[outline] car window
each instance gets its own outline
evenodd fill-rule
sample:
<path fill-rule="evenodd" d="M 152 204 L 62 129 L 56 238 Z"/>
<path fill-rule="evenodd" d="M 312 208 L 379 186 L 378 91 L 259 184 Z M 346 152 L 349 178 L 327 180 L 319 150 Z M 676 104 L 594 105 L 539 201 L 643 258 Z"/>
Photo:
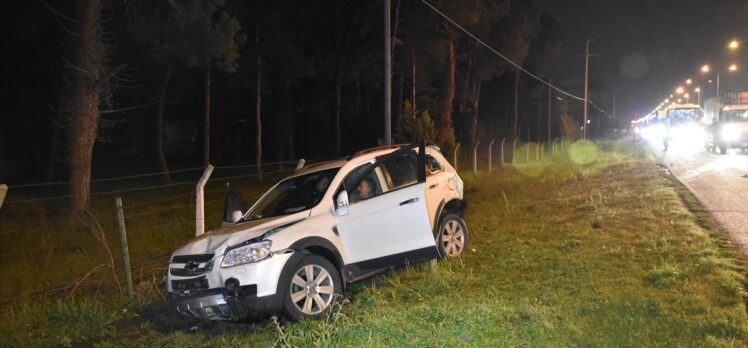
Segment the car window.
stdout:
<path fill-rule="evenodd" d="M 425 155 L 426 170 L 426 174 L 428 175 L 432 175 L 437 173 L 443 170 L 443 168 L 441 164 L 437 159 L 432 156 L 428 154 Z"/>
<path fill-rule="evenodd" d="M 247 220 L 253 220 L 291 214 L 312 208 L 319 203 L 339 168 L 333 168 L 283 180 L 264 196 L 244 218 Z"/>
<path fill-rule="evenodd" d="M 389 189 L 396 189 L 414 184 L 418 181 L 418 173 L 417 175 L 418 161 L 417 154 L 412 151 L 408 151 L 392 156 L 390 156 L 383 160 L 381 164 L 384 177 Z"/>
<path fill-rule="evenodd" d="M 381 170 L 379 167 L 367 173 L 366 177 L 361 178 L 353 173 L 346 178 L 346 181 L 350 179 L 357 182 L 350 182 L 346 187 L 354 186 L 349 189 L 349 204 L 353 204 L 360 201 L 377 196 L 386 191 L 387 190 L 383 190 Z M 367 170 L 370 166 L 370 165 L 364 166 Z M 355 181 L 357 177 L 359 180 Z"/>

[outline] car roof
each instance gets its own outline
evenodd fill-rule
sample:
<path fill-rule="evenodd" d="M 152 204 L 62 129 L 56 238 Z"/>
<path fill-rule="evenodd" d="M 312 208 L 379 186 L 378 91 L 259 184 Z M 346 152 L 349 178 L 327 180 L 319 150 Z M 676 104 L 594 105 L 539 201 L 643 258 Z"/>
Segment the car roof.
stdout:
<path fill-rule="evenodd" d="M 290 177 L 294 177 L 306 174 L 329 169 L 340 168 L 352 160 L 357 159 L 372 159 L 395 151 L 398 149 L 408 145 L 409 144 L 395 144 L 391 145 L 380 146 L 361 150 L 356 152 L 351 156 L 338 159 L 330 160 L 309 164 L 292 174 Z M 427 150 L 430 147 L 437 151 L 439 149 L 432 146 L 427 146 Z"/>

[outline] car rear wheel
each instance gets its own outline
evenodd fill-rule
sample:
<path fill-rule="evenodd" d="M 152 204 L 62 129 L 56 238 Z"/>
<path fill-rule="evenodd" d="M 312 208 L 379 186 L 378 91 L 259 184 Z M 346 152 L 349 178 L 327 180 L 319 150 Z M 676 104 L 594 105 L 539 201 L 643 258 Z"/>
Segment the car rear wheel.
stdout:
<path fill-rule="evenodd" d="M 340 294 L 342 287 L 341 278 L 333 264 L 323 257 L 316 255 L 307 255 L 290 268 L 291 272 L 286 272 L 286 280 L 284 306 L 284 314 L 290 319 L 296 321 L 302 318 L 318 319 L 331 309 L 336 294 Z"/>
<path fill-rule="evenodd" d="M 462 218 L 455 214 L 447 214 L 441 219 L 437 236 L 437 244 L 441 255 L 448 257 L 457 257 L 462 256 L 468 245 L 468 232 L 467 227 Z"/>

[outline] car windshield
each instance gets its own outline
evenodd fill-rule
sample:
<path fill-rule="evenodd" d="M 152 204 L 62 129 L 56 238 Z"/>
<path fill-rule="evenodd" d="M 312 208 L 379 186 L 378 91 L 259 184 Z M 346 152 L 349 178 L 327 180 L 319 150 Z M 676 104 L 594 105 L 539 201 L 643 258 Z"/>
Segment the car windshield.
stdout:
<path fill-rule="evenodd" d="M 241 221 L 248 221 L 279 216 L 291 214 L 309 209 L 317 205 L 321 200 L 339 169 L 340 168 L 334 168 L 287 179 L 279 183 L 260 200 L 244 217 Z"/>

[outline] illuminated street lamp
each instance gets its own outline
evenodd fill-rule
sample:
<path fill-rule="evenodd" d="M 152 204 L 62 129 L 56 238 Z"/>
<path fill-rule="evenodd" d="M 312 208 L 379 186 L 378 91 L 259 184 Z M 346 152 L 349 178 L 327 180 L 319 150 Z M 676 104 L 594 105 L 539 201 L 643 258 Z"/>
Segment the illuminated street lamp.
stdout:
<path fill-rule="evenodd" d="M 734 39 L 728 45 L 729 48 L 733 50 L 738 49 L 740 46 L 740 42 Z"/>
<path fill-rule="evenodd" d="M 728 71 L 737 71 L 737 69 L 738 69 L 736 64 L 731 64 L 728 69 L 730 70 Z"/>
<path fill-rule="evenodd" d="M 689 104 L 690 102 L 690 95 L 689 93 L 685 93 L 684 96 L 686 99 L 686 103 Z"/>
<path fill-rule="evenodd" d="M 701 67 L 701 71 L 704 73 L 706 73 L 710 72 L 710 66 L 707 64 L 706 64 Z"/>
<path fill-rule="evenodd" d="M 677 95 L 678 94 L 679 95 L 684 93 L 684 88 L 682 86 L 678 86 L 675 91 Z"/>
<path fill-rule="evenodd" d="M 690 85 L 692 84 L 692 80 L 693 79 L 689 78 L 685 81 L 686 84 Z"/>

